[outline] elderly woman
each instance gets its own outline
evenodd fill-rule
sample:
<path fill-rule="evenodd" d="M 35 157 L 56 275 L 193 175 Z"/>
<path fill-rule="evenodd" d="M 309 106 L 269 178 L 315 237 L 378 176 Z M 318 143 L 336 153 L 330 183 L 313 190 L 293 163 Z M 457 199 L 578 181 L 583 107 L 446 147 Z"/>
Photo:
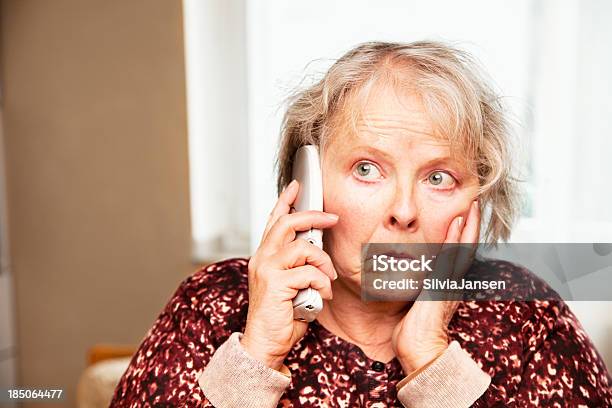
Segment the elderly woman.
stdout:
<path fill-rule="evenodd" d="M 361 244 L 370 242 L 478 244 L 482 225 L 484 242 L 489 244 L 508 239 L 516 213 L 517 191 L 509 169 L 508 129 L 498 97 L 490 89 L 467 54 L 438 42 L 405 43 L 365 43 L 339 58 L 320 82 L 296 94 L 285 115 L 279 158 L 279 198 L 270 215 L 259 247 L 251 259 L 232 259 L 204 267 L 182 283 L 142 343 L 115 391 L 112 406 L 251 407 L 297 406 L 388 407 L 582 406 L 599 407 L 612 405 L 609 372 L 573 314 L 562 301 L 449 301 L 363 302 L 360 296 Z M 292 157 L 298 147 L 309 144 L 320 147 L 325 211 L 290 211 L 300 186 L 291 177 Z M 308 323 L 293 319 L 292 301 L 300 288 L 318 289 L 325 305 L 315 321 Z M 470 265 L 473 272 L 507 268 L 514 273 L 529 273 L 507 262 L 491 260 Z M 296 233 L 311 228 L 325 229 L 323 250 L 296 237 Z"/>

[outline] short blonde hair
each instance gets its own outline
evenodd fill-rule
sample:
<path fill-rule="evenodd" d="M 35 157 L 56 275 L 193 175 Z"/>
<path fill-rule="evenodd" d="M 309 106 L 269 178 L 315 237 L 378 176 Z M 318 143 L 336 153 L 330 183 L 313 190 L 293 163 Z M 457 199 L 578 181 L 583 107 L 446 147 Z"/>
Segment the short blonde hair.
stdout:
<path fill-rule="evenodd" d="M 313 144 L 323 150 L 334 132 L 349 112 L 355 113 L 359 109 L 347 109 L 347 104 L 356 102 L 355 96 L 368 91 L 375 82 L 390 81 L 393 86 L 408 86 L 421 97 L 425 109 L 434 123 L 436 136 L 447 140 L 454 149 L 460 149 L 466 164 L 472 163 L 479 181 L 479 199 L 482 208 L 488 208 L 488 219 L 482 221 L 487 225 L 483 235 L 483 241 L 494 246 L 501 239 L 507 241 L 519 209 L 519 193 L 517 181 L 513 176 L 510 129 L 505 108 L 477 63 L 468 53 L 443 43 L 430 41 L 407 43 L 369 42 L 357 46 L 338 59 L 318 82 L 292 95 L 282 123 L 280 146 L 276 162 L 278 174 L 277 185 L 279 193 L 291 180 L 292 160 L 296 150 L 302 145 Z"/>

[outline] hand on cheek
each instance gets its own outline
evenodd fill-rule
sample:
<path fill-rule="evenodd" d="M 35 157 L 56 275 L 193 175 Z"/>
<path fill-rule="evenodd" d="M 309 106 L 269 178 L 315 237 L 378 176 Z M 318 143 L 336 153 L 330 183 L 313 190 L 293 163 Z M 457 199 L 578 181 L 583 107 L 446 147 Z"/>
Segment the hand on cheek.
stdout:
<path fill-rule="evenodd" d="M 427 364 L 445 351 L 449 344 L 447 332 L 448 325 L 459 303 L 455 300 L 445 300 L 439 301 L 423 300 L 426 293 L 422 292 L 406 315 L 395 328 L 392 339 L 395 353 L 403 368 L 406 375 Z M 476 199 L 470 206 L 466 218 L 462 215 L 455 217 L 450 223 L 441 252 L 445 250 L 445 246 L 453 244 L 470 244 L 475 251 L 478 242 L 480 223 L 480 209 Z M 460 278 L 459 274 L 464 274 L 471 262 L 470 256 L 474 252 L 461 251 L 456 259 L 451 259 L 454 272 L 453 279 Z"/>

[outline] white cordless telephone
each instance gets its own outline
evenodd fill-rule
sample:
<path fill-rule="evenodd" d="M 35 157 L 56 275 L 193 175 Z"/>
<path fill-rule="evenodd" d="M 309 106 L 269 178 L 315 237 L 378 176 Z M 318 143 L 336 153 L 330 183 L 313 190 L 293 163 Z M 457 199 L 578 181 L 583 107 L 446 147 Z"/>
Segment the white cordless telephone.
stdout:
<path fill-rule="evenodd" d="M 319 154 L 316 146 L 310 145 L 299 147 L 294 157 L 292 177 L 299 182 L 299 191 L 297 197 L 293 206 L 296 212 L 310 210 L 323 211 L 323 200 L 322 177 Z M 318 291 L 309 287 L 310 288 L 300 290 L 293 301 L 294 319 L 309 322 L 313 321 L 322 309 L 323 305 L 322 299 Z M 319 228 L 296 233 L 296 239 L 303 239 L 322 249 L 323 244 L 322 237 L 322 232 Z"/>

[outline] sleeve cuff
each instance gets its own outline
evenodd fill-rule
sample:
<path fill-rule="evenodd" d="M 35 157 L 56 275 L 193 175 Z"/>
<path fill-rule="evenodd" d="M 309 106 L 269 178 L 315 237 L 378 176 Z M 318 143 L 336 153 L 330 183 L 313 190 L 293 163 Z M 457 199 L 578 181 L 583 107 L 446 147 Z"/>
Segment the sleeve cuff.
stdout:
<path fill-rule="evenodd" d="M 291 381 L 291 375 L 289 370 L 284 364 L 280 371 L 274 370 L 249 355 L 239 342 L 243 334 L 235 331 L 215 352 L 198 380 L 199 385 L 207 399 L 217 408 L 242 407 L 248 408 L 265 407 L 276 407 L 281 396 Z"/>
<path fill-rule="evenodd" d="M 457 341 L 452 341 L 444 353 L 443 353 L 420 370 L 418 370 L 402 380 L 397 385 L 398 392 L 397 397 L 406 408 L 418 407 L 446 407 L 450 406 L 457 407 L 470 407 L 489 387 L 491 379 L 478 365 L 466 351 L 462 349 Z"/>

